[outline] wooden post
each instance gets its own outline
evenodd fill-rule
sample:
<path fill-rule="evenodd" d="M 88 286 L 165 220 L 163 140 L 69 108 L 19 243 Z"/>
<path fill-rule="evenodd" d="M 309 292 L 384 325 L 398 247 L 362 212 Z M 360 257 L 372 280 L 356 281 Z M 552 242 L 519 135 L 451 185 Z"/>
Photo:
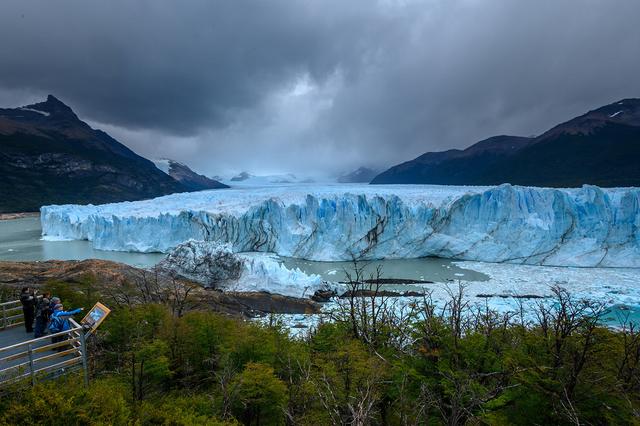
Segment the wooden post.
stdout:
<path fill-rule="evenodd" d="M 32 386 L 35 386 L 36 382 L 35 373 L 34 363 L 32 345 L 33 344 L 29 344 L 28 347 L 29 364 L 30 368 L 30 373 L 32 384 Z"/>
<path fill-rule="evenodd" d="M 85 387 L 88 387 L 89 383 L 88 367 L 87 358 L 87 350 L 85 336 L 84 331 L 82 328 L 78 331 L 81 345 L 82 361 L 84 376 L 84 381 Z"/>
<path fill-rule="evenodd" d="M 2 307 L 2 311 L 3 327 L 1 328 L 6 329 L 7 325 L 7 318 L 6 311 L 6 307 L 3 303 Z"/>

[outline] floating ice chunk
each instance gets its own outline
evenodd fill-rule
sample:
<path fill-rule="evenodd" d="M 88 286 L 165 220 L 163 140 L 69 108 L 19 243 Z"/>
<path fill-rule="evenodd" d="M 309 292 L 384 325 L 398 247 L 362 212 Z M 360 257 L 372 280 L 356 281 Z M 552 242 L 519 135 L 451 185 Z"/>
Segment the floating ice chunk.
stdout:
<path fill-rule="evenodd" d="M 45 241 L 55 242 L 58 241 L 72 241 L 75 239 L 69 237 L 50 235 L 45 235 L 40 238 L 40 240 Z"/>

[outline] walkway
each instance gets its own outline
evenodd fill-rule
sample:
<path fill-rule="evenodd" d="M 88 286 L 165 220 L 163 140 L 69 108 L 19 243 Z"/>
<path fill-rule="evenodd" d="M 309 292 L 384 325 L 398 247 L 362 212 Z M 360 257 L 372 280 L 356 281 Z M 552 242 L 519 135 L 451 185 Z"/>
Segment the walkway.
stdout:
<path fill-rule="evenodd" d="M 3 304 L 6 311 L 13 311 L 1 318 L 0 325 L 0 388 L 4 385 L 25 379 L 29 379 L 33 385 L 39 380 L 52 376 L 56 376 L 80 368 L 84 368 L 86 377 L 85 336 L 81 326 L 71 318 L 72 330 L 34 339 L 32 333 L 26 333 L 24 326 L 21 322 L 22 318 L 14 318 L 10 321 L 5 320 L 10 316 L 15 317 L 15 308 L 19 302 L 15 301 Z M 52 337 L 58 336 L 65 338 L 62 342 L 52 344 Z"/>

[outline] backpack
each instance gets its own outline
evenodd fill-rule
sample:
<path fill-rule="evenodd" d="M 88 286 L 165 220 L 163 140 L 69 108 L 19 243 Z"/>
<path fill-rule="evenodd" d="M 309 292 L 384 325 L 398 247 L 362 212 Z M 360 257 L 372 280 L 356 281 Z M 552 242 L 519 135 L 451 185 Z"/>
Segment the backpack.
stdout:
<path fill-rule="evenodd" d="M 49 331 L 53 334 L 53 333 L 57 333 L 63 331 L 63 328 L 64 320 L 61 316 L 57 315 L 51 317 L 51 321 L 48 327 Z"/>

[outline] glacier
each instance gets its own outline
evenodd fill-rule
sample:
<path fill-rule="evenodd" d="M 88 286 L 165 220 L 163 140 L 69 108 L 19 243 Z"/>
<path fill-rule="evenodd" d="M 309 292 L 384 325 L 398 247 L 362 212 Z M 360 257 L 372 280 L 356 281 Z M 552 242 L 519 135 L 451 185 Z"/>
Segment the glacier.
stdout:
<path fill-rule="evenodd" d="M 356 184 L 325 185 L 247 187 L 171 195 L 149 200 L 98 205 L 73 205 L 45 206 L 41 208 L 43 237 L 89 240 L 96 249 L 141 252 L 167 252 L 190 239 L 228 243 L 234 252 L 269 252 L 282 256 L 325 261 L 360 259 L 390 259 L 434 256 L 465 261 L 502 262 L 534 265 L 592 267 L 640 267 L 640 188 L 603 189 L 593 186 L 571 189 L 533 188 L 506 184 L 494 187 L 468 187 L 425 185 L 398 185 L 372 186 Z"/>

